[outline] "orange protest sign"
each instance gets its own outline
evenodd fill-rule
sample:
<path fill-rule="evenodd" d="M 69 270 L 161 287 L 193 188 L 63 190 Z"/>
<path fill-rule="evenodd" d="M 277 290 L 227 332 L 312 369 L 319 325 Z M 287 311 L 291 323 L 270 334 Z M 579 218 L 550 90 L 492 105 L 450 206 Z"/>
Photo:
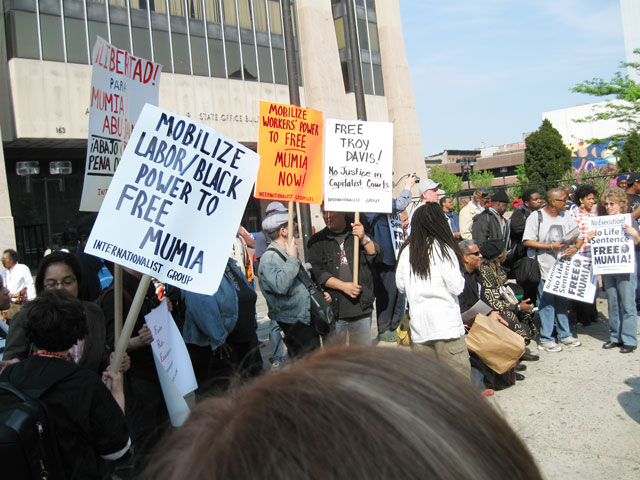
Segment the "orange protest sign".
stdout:
<path fill-rule="evenodd" d="M 258 152 L 261 159 L 255 189 L 255 198 L 306 203 L 322 203 L 322 159 L 323 125 L 322 112 L 291 105 L 286 105 L 261 101 Z"/>

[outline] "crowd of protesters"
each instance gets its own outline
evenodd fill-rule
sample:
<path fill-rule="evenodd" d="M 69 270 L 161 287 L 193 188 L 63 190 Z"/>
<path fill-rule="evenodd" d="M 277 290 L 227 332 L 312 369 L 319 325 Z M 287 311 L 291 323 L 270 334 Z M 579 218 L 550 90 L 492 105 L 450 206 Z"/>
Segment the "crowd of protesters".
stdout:
<path fill-rule="evenodd" d="M 212 295 L 197 294 L 156 283 L 149 285 L 118 374 L 106 371 L 116 346 L 114 288 L 109 285 L 114 267 L 85 254 L 81 247 L 76 255 L 58 250 L 42 259 L 34 283 L 28 268 L 20 263 L 17 252 L 6 249 L 2 258 L 5 268 L 0 303 L 9 325 L 0 378 L 22 388 L 50 388 L 43 395 L 59 425 L 61 460 L 67 478 L 99 478 L 117 469 L 122 478 L 139 476 L 168 428 L 168 415 L 151 348 L 153 338 L 144 317 L 164 300 L 182 333 L 198 383 L 197 400 L 223 395 L 238 382 L 248 383 L 263 373 L 256 308 L 259 289 L 267 302 L 270 328 L 272 370 L 324 347 L 397 342 L 400 322 L 408 316 L 412 350 L 451 366 L 465 383 L 472 382 L 486 395 L 524 379 L 525 362 L 540 359 L 528 346 L 518 362 L 504 374 L 493 371 L 477 353 L 468 349 L 464 337 L 475 321 L 466 314 L 481 302 L 489 319 L 521 336 L 524 344 L 550 353 L 582 345 L 571 330 L 570 310 L 585 327 L 598 319 L 594 303 L 571 301 L 543 290 L 555 260 L 578 253 L 589 257 L 594 234 L 589 225 L 593 216 L 630 214 L 631 222 L 623 230 L 639 246 L 640 174 L 633 174 L 602 192 L 587 183 L 574 189 L 524 190 L 519 207 L 508 213 L 509 199 L 504 190 L 477 189 L 458 215 L 451 198 L 441 194 L 440 184 L 428 178 L 419 183 L 420 204 L 409 209 L 416 175 L 408 175 L 401 194 L 392 200 L 391 214 L 366 214 L 359 222 L 349 213 L 322 210 L 325 227 L 309 238 L 305 265 L 299 258 L 297 222 L 291 222 L 287 208 L 278 202 L 270 203 L 256 238 L 240 227 L 218 290 Z M 636 251 L 636 272 L 602 275 L 602 287 L 609 304 L 610 338 L 602 347 L 630 354 L 637 348 L 638 256 Z M 335 321 L 329 334 L 319 333 L 310 314 L 310 293 L 301 275 L 310 275 L 330 305 Z M 123 315 L 127 314 L 141 279 L 141 273 L 123 268 Z M 397 252 L 388 215 L 401 214 L 405 243 Z M 225 428 L 220 412 L 232 412 L 231 405 L 212 402 L 197 412 L 201 416 L 219 409 L 212 427 Z M 366 365 L 373 360 L 365 353 L 350 360 L 349 354 L 337 353 L 337 358 Z M 309 365 L 331 381 L 332 375 L 318 365 L 323 357 L 316 355 Z M 253 392 L 284 387 L 274 380 L 255 387 Z M 302 366 L 289 375 L 298 383 Z M 184 447 L 190 433 L 175 439 Z M 378 337 L 370 335 L 375 318 Z M 63 360 L 74 367 L 59 368 Z M 299 414 L 315 418 L 302 408 Z"/>

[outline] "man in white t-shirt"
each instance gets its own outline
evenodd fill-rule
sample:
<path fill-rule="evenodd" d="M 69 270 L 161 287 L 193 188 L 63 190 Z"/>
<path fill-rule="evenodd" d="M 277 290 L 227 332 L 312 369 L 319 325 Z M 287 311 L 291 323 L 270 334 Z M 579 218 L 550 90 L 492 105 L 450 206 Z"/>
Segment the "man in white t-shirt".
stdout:
<path fill-rule="evenodd" d="M 564 236 L 578 226 L 576 222 L 565 210 L 568 197 L 562 189 L 554 188 L 547 191 L 547 206 L 529 215 L 526 222 L 523 237 L 523 243 L 528 249 L 528 256 L 537 260 L 541 273 L 541 279 L 538 289 L 538 298 L 537 305 L 539 309 L 541 324 L 539 349 L 557 353 L 563 349 L 557 344 L 552 335 L 555 324 L 559 342 L 566 346 L 576 347 L 582 344 L 571 334 L 567 312 L 567 299 L 543 291 L 546 279 L 556 260 L 561 256 L 572 256 L 578 251 L 583 242 L 581 233 L 575 244 L 569 245 L 561 243 Z"/>
<path fill-rule="evenodd" d="M 19 263 L 19 255 L 14 249 L 6 249 L 2 255 L 2 262 L 6 269 L 2 274 L 4 285 L 10 292 L 10 297 L 12 302 L 21 304 L 26 300 L 33 300 L 36 296 L 33 278 L 29 269 L 26 265 Z"/>

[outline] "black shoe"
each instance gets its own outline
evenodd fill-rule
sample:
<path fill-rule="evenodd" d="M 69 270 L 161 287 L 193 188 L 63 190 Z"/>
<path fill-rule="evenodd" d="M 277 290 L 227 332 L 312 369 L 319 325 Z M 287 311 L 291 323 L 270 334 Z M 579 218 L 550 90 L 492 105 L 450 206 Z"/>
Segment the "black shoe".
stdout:
<path fill-rule="evenodd" d="M 525 371 L 527 368 L 527 366 L 521 363 L 518 363 L 515 367 L 516 372 L 521 371 Z"/>
<path fill-rule="evenodd" d="M 532 353 L 527 352 L 519 359 L 522 361 L 537 361 L 540 359 L 539 355 L 532 354 Z"/>
<path fill-rule="evenodd" d="M 521 381 L 525 379 L 525 376 L 523 374 L 517 373 L 516 373 L 515 377 L 516 381 Z"/>
<path fill-rule="evenodd" d="M 629 353 L 633 352 L 636 348 L 635 346 L 622 345 L 620 348 L 620 353 Z"/>
<path fill-rule="evenodd" d="M 602 345 L 603 350 L 604 349 L 609 349 L 622 346 L 622 344 L 617 342 L 609 341 Z"/>

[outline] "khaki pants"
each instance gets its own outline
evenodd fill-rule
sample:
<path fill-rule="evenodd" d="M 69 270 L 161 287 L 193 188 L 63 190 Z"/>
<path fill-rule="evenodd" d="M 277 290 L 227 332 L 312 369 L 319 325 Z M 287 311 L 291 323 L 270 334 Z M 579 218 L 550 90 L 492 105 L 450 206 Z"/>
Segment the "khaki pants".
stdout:
<path fill-rule="evenodd" d="M 411 343 L 412 349 L 444 363 L 448 365 L 463 376 L 465 379 L 470 380 L 470 366 L 469 355 L 464 336 L 455 339 L 439 340 L 422 343 Z"/>

